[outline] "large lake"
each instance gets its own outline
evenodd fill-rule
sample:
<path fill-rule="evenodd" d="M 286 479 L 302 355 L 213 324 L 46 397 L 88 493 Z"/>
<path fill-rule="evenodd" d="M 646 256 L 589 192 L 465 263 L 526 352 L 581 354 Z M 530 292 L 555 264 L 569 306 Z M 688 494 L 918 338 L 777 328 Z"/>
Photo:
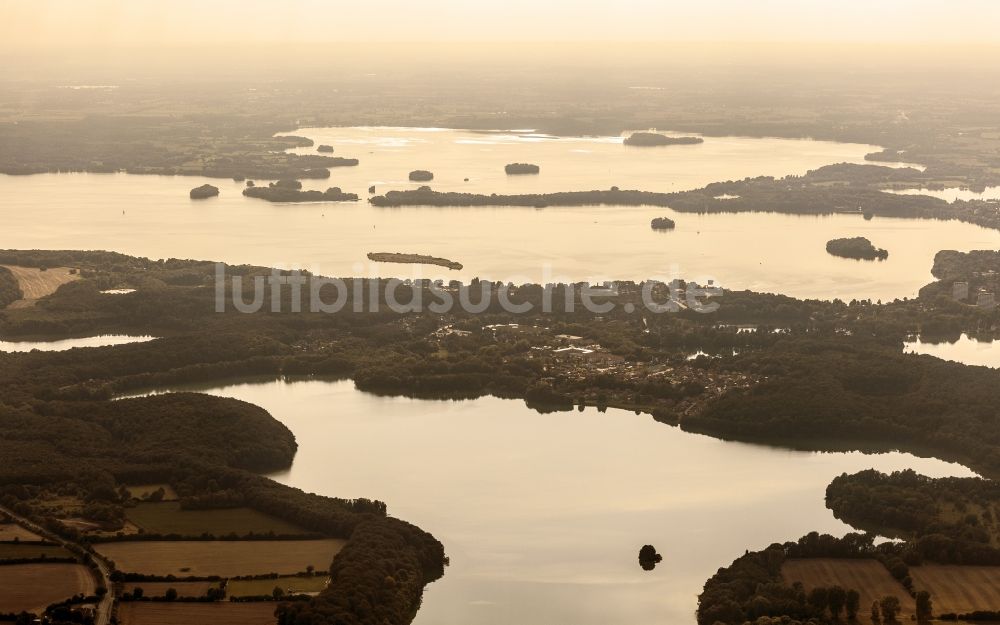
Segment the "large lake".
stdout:
<path fill-rule="evenodd" d="M 308 181 L 306 187 L 340 186 L 363 197 L 361 202 L 285 205 L 242 197 L 243 183 L 198 177 L 134 176 L 122 174 L 53 174 L 0 177 L 4 227 L 0 242 L 2 248 L 106 249 L 156 258 L 177 257 L 306 268 L 328 275 L 392 275 L 467 279 L 473 277 L 523 281 L 669 278 L 714 279 L 723 286 L 784 293 L 801 298 L 884 299 L 912 296 L 929 281 L 933 254 L 942 249 L 999 249 L 1000 232 L 957 222 L 881 219 L 866 221 L 854 214 L 820 217 L 765 214 L 715 215 L 675 214 L 668 209 L 643 207 L 517 208 L 374 208 L 365 201 L 369 185 L 381 191 L 414 186 L 406 180 L 410 169 L 431 169 L 435 189 L 506 193 L 622 187 L 664 191 L 692 189 L 710 182 L 749 176 L 799 174 L 832 162 L 859 162 L 877 146 L 769 138 L 709 137 L 700 145 L 647 148 L 625 147 L 621 137 L 559 138 L 528 133 L 481 133 L 457 130 L 396 128 L 327 128 L 296 131 L 335 148 L 335 155 L 360 158 L 360 167 L 334 168 L 330 180 Z M 861 262 L 832 257 L 824 251 L 829 238 L 864 235 L 891 253 L 886 262 Z M 427 253 L 464 263 L 464 271 L 367 262 L 366 253 L 378 251 Z M 539 176 L 505 176 L 502 166 L 511 162 L 529 162 L 541 165 Z M 196 202 L 187 198 L 190 188 L 208 182 L 221 187 L 221 197 Z M 652 232 L 650 219 L 665 215 L 677 220 L 675 232 Z"/>
<path fill-rule="evenodd" d="M 519 401 L 486 398 L 466 401 L 436 401 L 381 397 L 356 391 L 351 381 L 276 381 L 237 383 L 207 390 L 212 394 L 237 398 L 264 407 L 294 432 L 300 446 L 291 470 L 273 476 L 278 481 L 313 492 L 340 497 L 374 497 L 388 502 L 390 513 L 419 525 L 442 539 L 452 562 L 442 579 L 428 587 L 417 625 L 606 625 L 613 622 L 631 625 L 693 624 L 697 596 L 707 578 L 747 550 L 797 538 L 813 530 L 841 535 L 849 530 L 824 507 L 824 490 L 834 476 L 873 467 L 884 471 L 911 468 L 930 476 L 969 476 L 973 473 L 958 465 L 896 453 L 869 456 L 858 453 L 810 453 L 723 441 L 686 432 L 622 410 L 538 414 Z M 636 557 L 642 544 L 651 542 L 665 558 L 653 572 L 642 571 Z"/>

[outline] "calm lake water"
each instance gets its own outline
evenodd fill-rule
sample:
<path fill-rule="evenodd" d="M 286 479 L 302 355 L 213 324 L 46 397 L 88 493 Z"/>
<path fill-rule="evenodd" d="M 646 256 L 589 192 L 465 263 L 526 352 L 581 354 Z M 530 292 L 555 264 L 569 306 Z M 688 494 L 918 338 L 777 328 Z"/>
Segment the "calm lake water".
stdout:
<path fill-rule="evenodd" d="M 0 340 L 0 352 L 60 351 L 64 351 L 76 348 L 88 348 L 109 346 L 133 343 L 148 342 L 156 338 L 151 336 L 101 335 L 92 337 L 64 339 L 49 341 L 6 341 Z"/>
<path fill-rule="evenodd" d="M 880 219 L 866 221 L 856 214 L 813 217 L 766 214 L 710 215 L 675 214 L 668 209 L 643 207 L 517 208 L 374 208 L 365 201 L 370 184 L 380 191 L 413 187 L 406 179 L 409 171 L 420 168 L 434 172 L 433 188 L 503 193 L 623 187 L 667 191 L 696 188 L 715 181 L 761 175 L 799 174 L 832 162 L 860 162 L 875 146 L 801 140 L 732 137 L 708 138 L 700 145 L 644 149 L 622 146 L 620 137 L 559 138 L 528 134 L 488 134 L 454 130 L 382 128 L 327 128 L 296 131 L 335 148 L 335 155 L 360 158 L 360 167 L 333 169 L 331 179 L 305 182 L 307 187 L 340 186 L 363 197 L 361 202 L 284 205 L 242 197 L 243 183 L 197 177 L 133 176 L 122 174 L 54 174 L 0 177 L 5 225 L 0 241 L 2 248 L 106 249 L 156 258 L 189 258 L 306 268 L 328 276 L 369 275 L 468 279 L 475 276 L 519 282 L 680 277 L 807 298 L 882 299 L 910 296 L 931 280 L 930 267 L 937 250 L 1000 249 L 1000 232 L 957 222 Z M 887 262 L 861 262 L 832 257 L 824 251 L 827 239 L 863 235 L 891 253 Z M 464 263 L 463 271 L 368 262 L 365 254 L 378 251 L 426 253 Z M 542 166 L 539 176 L 506 176 L 503 164 L 528 161 Z M 188 190 L 205 182 L 220 186 L 221 196 L 200 202 L 188 199 Z M 678 222 L 676 231 L 652 232 L 650 219 L 666 215 Z"/>
<path fill-rule="evenodd" d="M 963 334 L 961 338 L 953 342 L 941 342 L 937 343 L 925 342 L 919 339 L 904 343 L 904 351 L 908 353 L 925 354 L 934 356 L 938 358 L 970 365 L 986 366 L 996 368 L 1000 367 L 1000 341 L 980 341 Z"/>
<path fill-rule="evenodd" d="M 519 401 L 485 398 L 467 401 L 435 401 L 381 397 L 356 391 L 351 381 L 276 381 L 231 384 L 213 388 L 208 393 L 246 400 L 267 409 L 294 432 L 300 446 L 291 470 L 272 476 L 282 483 L 331 496 L 377 498 L 388 502 L 390 514 L 418 524 L 442 540 L 452 561 L 443 579 L 428 587 L 417 625 L 579 625 L 693 623 L 696 598 L 707 578 L 747 550 L 795 539 L 812 530 L 841 534 L 849 531 L 824 506 L 824 487 L 837 475 L 873 467 L 884 471 L 911 468 L 930 476 L 971 476 L 972 472 L 960 466 L 905 454 L 809 453 L 723 441 L 689 433 L 619 409 L 539 415 Z M 654 544 L 665 560 L 647 573 L 638 566 L 637 552 L 644 543 Z"/>
<path fill-rule="evenodd" d="M 976 192 L 966 188 L 965 189 L 956 187 L 941 189 L 928 189 L 924 188 L 891 190 L 887 190 L 884 192 L 900 195 L 925 195 L 943 199 L 949 202 L 957 200 L 995 200 L 1000 199 L 1000 186 L 994 186 L 992 187 L 987 187 L 981 192 Z"/>

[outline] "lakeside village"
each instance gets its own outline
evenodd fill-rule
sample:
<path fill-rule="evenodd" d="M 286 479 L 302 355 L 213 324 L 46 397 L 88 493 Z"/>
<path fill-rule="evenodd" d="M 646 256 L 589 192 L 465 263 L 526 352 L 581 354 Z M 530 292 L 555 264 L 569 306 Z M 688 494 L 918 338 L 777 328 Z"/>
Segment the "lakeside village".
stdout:
<path fill-rule="evenodd" d="M 505 346 L 504 364 L 513 365 L 518 359 L 532 363 L 540 370 L 539 384 L 570 396 L 578 406 L 614 407 L 650 413 L 659 420 L 672 423 L 680 422 L 687 415 L 697 413 L 708 403 L 731 390 L 749 388 L 762 380 L 758 377 L 738 372 L 719 370 L 705 366 L 710 357 L 700 351 L 667 359 L 654 357 L 646 361 L 627 358 L 581 336 L 554 333 L 552 329 L 540 325 L 509 323 L 483 326 L 478 340 Z M 447 351 L 449 337 L 472 339 L 474 332 L 446 325 L 430 334 L 441 353 Z M 656 395 L 648 393 L 653 388 L 667 391 Z M 750 327 L 736 331 L 754 331 Z"/>

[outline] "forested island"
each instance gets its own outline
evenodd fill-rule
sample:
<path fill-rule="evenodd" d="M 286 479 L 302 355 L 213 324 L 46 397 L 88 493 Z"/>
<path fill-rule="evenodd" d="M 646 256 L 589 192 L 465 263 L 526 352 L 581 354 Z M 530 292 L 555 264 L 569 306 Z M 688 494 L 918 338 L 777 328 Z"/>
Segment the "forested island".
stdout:
<path fill-rule="evenodd" d="M 888 251 L 874 246 L 870 240 L 864 237 L 853 237 L 851 238 L 841 238 L 828 241 L 826 245 L 826 250 L 830 255 L 859 260 L 885 260 L 888 256 Z"/>
<path fill-rule="evenodd" d="M 673 230 L 676 226 L 675 221 L 671 219 L 666 217 L 656 217 L 651 222 L 651 228 L 655 230 Z"/>
<path fill-rule="evenodd" d="M 434 176 L 432 172 L 425 170 L 414 170 L 409 173 L 408 177 L 410 181 L 421 182 L 425 182 L 433 180 Z"/>
<path fill-rule="evenodd" d="M 538 165 L 526 163 L 513 163 L 505 165 L 505 173 L 509 175 L 524 175 L 537 174 L 541 171 Z"/>
<path fill-rule="evenodd" d="M 192 188 L 189 195 L 191 199 L 204 199 L 217 196 L 219 195 L 219 188 L 209 184 L 205 184 L 198 187 Z"/>
<path fill-rule="evenodd" d="M 428 255 L 403 253 L 371 252 L 366 255 L 369 260 L 376 262 L 415 264 L 426 264 L 440 266 L 454 270 L 459 270 L 463 269 L 463 264 L 443 258 L 436 257 Z"/>
<path fill-rule="evenodd" d="M 254 186 L 248 186 L 243 191 L 244 196 L 266 200 L 272 202 L 285 202 L 289 203 L 308 202 L 330 202 L 357 201 L 359 198 L 357 194 L 344 192 L 338 187 L 330 187 L 326 191 L 312 190 L 301 190 L 301 184 L 296 181 L 290 181 L 295 184 L 284 183 L 280 181 L 276 183 L 270 183 L 268 187 Z"/>
<path fill-rule="evenodd" d="M 624 145 L 628 146 L 651 147 L 677 145 L 692 145 L 704 143 L 704 139 L 692 136 L 674 137 L 652 132 L 635 132 L 624 139 Z"/>

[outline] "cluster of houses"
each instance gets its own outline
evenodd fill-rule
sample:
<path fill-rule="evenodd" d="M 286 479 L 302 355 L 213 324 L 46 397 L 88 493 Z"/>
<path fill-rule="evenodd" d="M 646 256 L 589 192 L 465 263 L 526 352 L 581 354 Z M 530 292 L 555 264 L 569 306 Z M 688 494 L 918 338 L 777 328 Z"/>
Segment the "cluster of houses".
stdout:
<path fill-rule="evenodd" d="M 996 301 L 994 292 L 983 289 L 978 289 L 975 294 L 975 305 L 982 308 L 992 308 L 996 306 Z M 968 282 L 962 281 L 953 283 L 953 298 L 958 301 L 971 303 L 970 296 L 970 286 Z"/>

